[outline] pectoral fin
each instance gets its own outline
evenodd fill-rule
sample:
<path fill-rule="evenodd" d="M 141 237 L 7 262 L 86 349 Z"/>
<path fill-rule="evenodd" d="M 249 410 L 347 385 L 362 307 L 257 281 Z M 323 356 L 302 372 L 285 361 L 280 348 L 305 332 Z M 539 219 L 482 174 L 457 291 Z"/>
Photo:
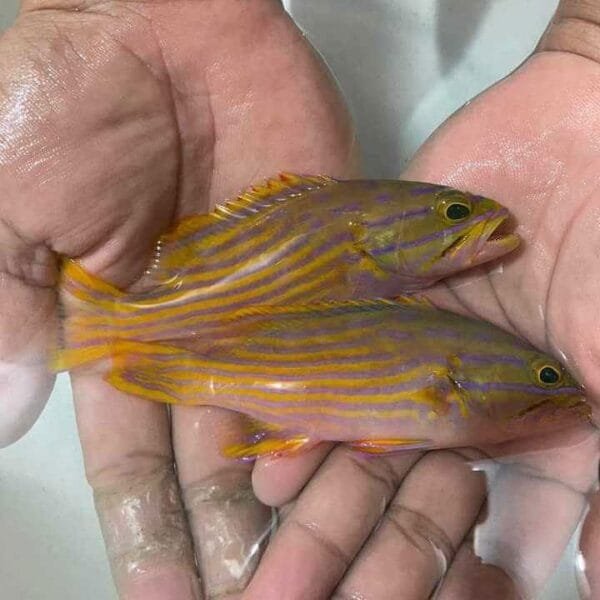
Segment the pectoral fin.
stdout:
<path fill-rule="evenodd" d="M 287 455 L 308 449 L 312 445 L 310 439 L 304 435 L 297 435 L 289 437 L 282 437 L 272 436 L 266 431 L 264 437 L 256 436 L 254 440 L 249 440 L 245 442 L 226 446 L 223 450 L 223 455 L 230 458 L 249 460 L 254 460 L 267 455 Z"/>

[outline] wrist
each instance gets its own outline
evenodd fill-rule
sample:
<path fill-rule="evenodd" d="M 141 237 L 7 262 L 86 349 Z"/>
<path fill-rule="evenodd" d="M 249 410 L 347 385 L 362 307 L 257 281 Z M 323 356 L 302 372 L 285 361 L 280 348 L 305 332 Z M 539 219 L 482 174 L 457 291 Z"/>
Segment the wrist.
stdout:
<path fill-rule="evenodd" d="M 549 26 L 539 42 L 537 51 L 562 51 L 586 57 L 600 63 L 600 0 L 592 0 L 585 2 L 581 0 L 561 0 L 557 10 Z"/>

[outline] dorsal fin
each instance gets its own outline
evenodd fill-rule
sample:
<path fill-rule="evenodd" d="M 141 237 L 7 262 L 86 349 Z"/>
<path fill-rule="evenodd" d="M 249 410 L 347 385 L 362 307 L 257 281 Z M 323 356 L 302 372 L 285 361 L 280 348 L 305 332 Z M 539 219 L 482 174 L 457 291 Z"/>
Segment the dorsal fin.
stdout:
<path fill-rule="evenodd" d="M 268 208 L 279 202 L 292 198 L 297 197 L 306 192 L 325 187 L 333 184 L 337 181 L 327 176 L 317 176 L 299 175 L 288 173 L 282 173 L 277 177 L 269 179 L 262 184 L 254 186 L 244 191 L 236 198 L 216 207 L 212 214 L 219 219 L 242 218 L 258 213 L 261 209 Z"/>
<path fill-rule="evenodd" d="M 161 244 L 176 241 L 186 237 L 214 223 L 214 220 L 240 219 L 257 214 L 262 209 L 268 208 L 287 199 L 298 197 L 303 193 L 335 184 L 338 180 L 322 175 L 315 176 L 281 173 L 278 177 L 270 178 L 263 183 L 244 190 L 237 197 L 217 206 L 211 213 L 190 216 L 183 219 L 161 238 Z"/>

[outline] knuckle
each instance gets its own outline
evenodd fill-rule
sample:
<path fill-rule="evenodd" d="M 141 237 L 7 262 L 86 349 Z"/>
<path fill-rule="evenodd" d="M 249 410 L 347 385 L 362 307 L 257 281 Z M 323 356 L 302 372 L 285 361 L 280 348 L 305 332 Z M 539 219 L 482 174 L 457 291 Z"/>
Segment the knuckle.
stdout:
<path fill-rule="evenodd" d="M 183 487 L 184 502 L 190 521 L 205 589 L 210 598 L 219 598 L 243 591 L 253 575 L 274 525 L 274 519 L 271 509 L 261 504 L 253 494 L 249 471 L 233 467 L 218 471 L 205 478 L 186 483 Z"/>
<path fill-rule="evenodd" d="M 456 552 L 454 546 L 446 532 L 430 518 L 422 513 L 411 509 L 401 504 L 392 504 L 383 518 L 388 521 L 407 543 L 428 559 L 436 560 L 443 559 L 443 571 L 449 565 Z"/>
<path fill-rule="evenodd" d="M 106 482 L 94 489 L 94 498 L 111 566 L 117 581 L 144 573 L 149 564 L 160 562 L 173 562 L 193 568 L 194 557 L 176 476 L 172 467 L 159 467 L 151 471 L 124 478 L 122 472 L 112 483 Z"/>
<path fill-rule="evenodd" d="M 568 0 L 562 3 L 548 29 L 542 38 L 538 49 L 544 51 L 562 51 L 582 56 L 600 62 L 600 8 L 597 4 Z"/>
<path fill-rule="evenodd" d="M 252 489 L 250 476 L 247 470 L 233 467 L 220 470 L 205 478 L 182 483 L 182 490 L 186 506 L 192 511 L 201 510 L 208 504 L 234 504 L 255 499 Z"/>
<path fill-rule="evenodd" d="M 294 518 L 289 518 L 285 523 L 286 529 L 296 530 L 298 534 L 310 539 L 311 542 L 324 553 L 334 559 L 340 566 L 345 571 L 352 562 L 352 557 L 346 553 L 342 547 L 331 537 L 324 532 L 315 524 L 298 520 Z"/>
<path fill-rule="evenodd" d="M 357 470 L 361 476 L 365 476 L 375 485 L 383 489 L 384 496 L 389 500 L 395 492 L 400 482 L 400 477 L 398 476 L 388 460 L 384 457 L 370 458 L 365 459 L 358 455 L 355 451 L 349 450 L 347 456 L 353 468 Z"/>

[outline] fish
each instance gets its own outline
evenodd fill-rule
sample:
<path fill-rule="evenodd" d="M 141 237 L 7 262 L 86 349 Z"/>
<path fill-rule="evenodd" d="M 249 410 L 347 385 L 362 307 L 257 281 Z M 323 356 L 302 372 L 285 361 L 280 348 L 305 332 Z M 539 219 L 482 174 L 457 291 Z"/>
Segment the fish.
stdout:
<path fill-rule="evenodd" d="M 66 260 L 61 270 L 61 298 L 67 317 L 63 322 L 63 336 L 68 347 L 99 351 L 115 338 L 153 341 L 188 337 L 192 329 L 198 337 L 217 337 L 239 310 L 255 305 L 285 305 L 318 301 L 386 297 L 421 291 L 445 277 L 498 258 L 516 249 L 520 241 L 517 234 L 501 231 L 510 218 L 508 210 L 492 199 L 436 184 L 395 180 L 338 180 L 325 176 L 283 174 L 243 193 L 209 213 L 185 218 L 159 240 L 156 264 L 149 289 L 139 292 L 124 291 L 84 270 L 77 261 Z M 58 369 L 70 368 L 66 361 Z"/>
<path fill-rule="evenodd" d="M 308 305 L 246 308 L 238 317 L 242 322 L 236 333 L 206 342 L 191 337 L 157 343 L 122 340 L 113 345 L 111 359 L 102 363 L 106 380 L 117 390 L 151 401 L 184 405 L 212 405 L 246 415 L 249 424 L 242 438 L 222 448 L 224 456 L 248 460 L 271 454 L 284 455 L 305 450 L 322 442 L 343 442 L 364 453 L 377 454 L 409 449 L 431 449 L 491 444 L 558 430 L 589 420 L 591 413 L 582 387 L 558 360 L 492 324 L 446 311 L 409 297 L 394 300 L 326 301 Z"/>

